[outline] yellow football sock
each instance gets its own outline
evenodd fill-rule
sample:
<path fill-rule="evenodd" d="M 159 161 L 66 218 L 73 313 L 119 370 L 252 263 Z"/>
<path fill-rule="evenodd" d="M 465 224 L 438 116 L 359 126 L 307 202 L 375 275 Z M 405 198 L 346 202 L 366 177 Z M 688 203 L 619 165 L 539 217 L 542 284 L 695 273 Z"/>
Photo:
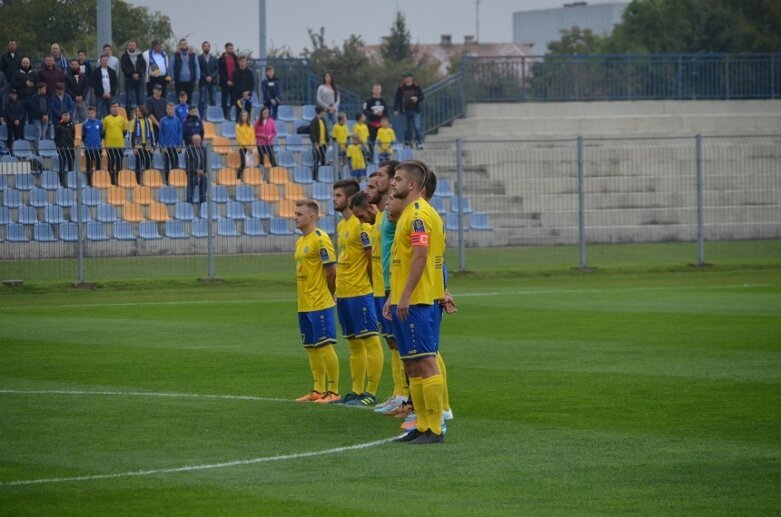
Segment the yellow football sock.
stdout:
<path fill-rule="evenodd" d="M 428 426 L 431 431 L 438 435 L 442 433 L 441 425 L 443 409 L 443 381 L 441 375 L 435 375 L 421 380 L 422 391 L 426 406 L 426 412 L 428 420 Z M 416 413 L 420 419 L 421 412 L 416 408 Z"/>
<path fill-rule="evenodd" d="M 429 429 L 429 423 L 428 416 L 426 409 L 423 387 L 422 383 L 423 379 L 419 377 L 410 377 L 410 394 L 414 407 L 417 420 L 417 431 L 424 432 Z"/>
<path fill-rule="evenodd" d="M 391 350 L 391 368 L 394 387 L 393 390 L 393 395 L 396 396 L 409 397 L 409 389 L 403 364 L 398 350 Z"/>
<path fill-rule="evenodd" d="M 333 345 L 326 345 L 317 349 L 324 363 L 327 382 L 325 387 L 326 391 L 330 391 L 335 394 L 339 394 L 339 361 Z"/>
<path fill-rule="evenodd" d="M 367 362 L 367 368 L 366 373 L 367 381 L 366 392 L 376 396 L 384 365 L 384 353 L 379 336 L 376 335 L 360 339 L 363 344 L 366 352 Z"/>
<path fill-rule="evenodd" d="M 313 378 L 313 390 L 319 393 L 324 393 L 325 379 L 326 371 L 324 363 L 316 348 L 308 347 L 306 349 Z"/>
<path fill-rule="evenodd" d="M 448 390 L 447 375 L 447 370 L 443 358 L 439 352 L 436 356 L 437 363 L 442 377 L 443 390 L 442 405 L 443 410 L 446 411 L 450 409 L 449 394 Z"/>
<path fill-rule="evenodd" d="M 348 346 L 350 350 L 350 358 L 349 360 L 351 373 L 352 385 L 351 392 L 358 394 L 364 393 L 364 385 L 367 369 L 367 359 L 366 350 L 361 340 L 353 338 L 348 340 Z"/>

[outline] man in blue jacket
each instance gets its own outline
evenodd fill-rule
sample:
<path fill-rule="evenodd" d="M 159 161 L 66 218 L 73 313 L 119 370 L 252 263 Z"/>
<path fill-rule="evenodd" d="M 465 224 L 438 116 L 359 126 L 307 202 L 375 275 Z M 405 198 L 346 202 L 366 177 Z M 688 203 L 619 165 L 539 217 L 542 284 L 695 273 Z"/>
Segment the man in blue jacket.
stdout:
<path fill-rule="evenodd" d="M 187 95 L 186 103 L 192 103 L 192 96 L 195 83 L 200 77 L 200 71 L 199 62 L 195 53 L 190 50 L 186 39 L 182 38 L 179 42 L 179 51 L 174 54 L 173 67 L 173 78 L 176 91 L 179 92 L 184 91 Z"/>
<path fill-rule="evenodd" d="M 178 168 L 178 151 L 183 145 L 183 129 L 181 120 L 175 116 L 175 104 L 168 102 L 166 109 L 166 115 L 160 122 L 158 143 L 163 153 L 164 161 L 163 180 L 168 185 L 169 173 L 171 168 Z"/>
<path fill-rule="evenodd" d="M 82 126 L 82 142 L 85 149 L 86 165 L 87 184 L 92 187 L 92 171 L 101 169 L 101 152 L 103 133 L 104 133 L 102 121 L 96 118 L 97 112 L 94 106 L 87 107 L 87 119 Z"/>

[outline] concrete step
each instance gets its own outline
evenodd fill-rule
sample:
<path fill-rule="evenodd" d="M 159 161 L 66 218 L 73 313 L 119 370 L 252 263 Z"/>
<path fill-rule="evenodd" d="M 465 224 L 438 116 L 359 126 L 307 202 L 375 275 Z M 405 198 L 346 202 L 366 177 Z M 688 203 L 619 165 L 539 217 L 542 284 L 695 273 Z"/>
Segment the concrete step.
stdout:
<path fill-rule="evenodd" d="M 668 225 L 696 225 L 696 208 L 660 208 L 659 209 L 613 210 L 586 210 L 585 219 L 587 227 L 622 226 Z M 708 208 L 704 210 L 704 220 L 709 224 L 747 224 L 758 221 L 770 222 L 775 221 L 781 221 L 781 205 L 774 206 L 725 206 Z M 543 227 L 555 227 L 578 226 L 578 211 L 562 211 L 560 212 L 542 212 L 541 221 Z"/>
<path fill-rule="evenodd" d="M 590 210 L 611 209 L 621 209 L 626 210 L 650 208 L 689 208 L 696 205 L 694 192 L 669 192 L 661 195 L 651 195 L 647 193 L 591 194 L 585 197 L 586 209 Z M 703 204 L 705 208 L 728 206 L 774 206 L 781 205 L 781 190 L 767 190 L 745 191 L 703 191 Z M 537 194 L 531 191 L 511 193 L 512 189 L 508 189 L 508 194 L 513 194 L 523 199 L 517 209 L 524 212 L 543 212 L 577 210 L 578 202 L 578 194 Z M 479 200 L 469 199 L 473 206 L 480 206 Z"/>

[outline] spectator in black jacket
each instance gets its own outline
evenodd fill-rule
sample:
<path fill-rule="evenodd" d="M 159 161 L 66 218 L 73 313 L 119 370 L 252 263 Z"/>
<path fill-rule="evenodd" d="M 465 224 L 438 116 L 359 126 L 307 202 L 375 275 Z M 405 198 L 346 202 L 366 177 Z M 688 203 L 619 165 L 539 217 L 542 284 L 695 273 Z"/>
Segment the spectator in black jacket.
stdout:
<path fill-rule="evenodd" d="M 381 126 L 382 117 L 389 115 L 389 111 L 387 101 L 382 95 L 382 86 L 378 83 L 374 83 L 372 90 L 372 95 L 365 100 L 363 104 L 363 112 L 366 117 L 369 134 L 368 144 L 369 148 L 373 153 L 377 136 L 377 132 Z"/>
<path fill-rule="evenodd" d="M 420 103 L 424 100 L 423 92 L 420 86 L 415 83 L 411 73 L 405 73 L 403 76 L 403 81 L 397 90 L 394 102 L 394 110 L 395 114 L 403 113 L 405 120 L 405 145 L 412 147 L 413 137 L 413 132 L 415 142 L 418 148 L 421 148 L 420 118 Z"/>
<path fill-rule="evenodd" d="M 279 79 L 275 76 L 274 67 L 270 65 L 265 67 L 265 73 L 266 75 L 262 82 L 262 87 L 263 103 L 265 107 L 269 108 L 270 113 L 270 117 L 276 121 L 277 119 L 278 106 L 280 105 L 281 87 Z"/>
<path fill-rule="evenodd" d="M 137 47 L 135 40 L 130 40 L 127 44 L 126 50 L 120 58 L 120 66 L 122 70 L 125 82 L 125 92 L 126 96 L 125 109 L 128 114 L 132 113 L 131 109 L 138 105 L 143 105 L 144 101 L 142 97 L 144 89 L 144 75 L 146 68 L 146 62 L 141 52 Z M 134 100 L 131 104 L 131 98 Z"/>
<path fill-rule="evenodd" d="M 21 65 L 22 56 L 17 49 L 17 41 L 11 38 L 8 42 L 8 52 L 4 54 L 0 59 L 0 70 L 5 76 L 9 83 L 11 82 L 16 72 L 20 69 Z"/>
<path fill-rule="evenodd" d="M 98 111 L 98 117 L 102 119 L 109 113 L 111 104 L 114 97 L 117 93 L 118 83 L 116 72 L 108 66 L 108 55 L 103 54 L 100 59 L 100 66 L 93 71 L 91 79 L 91 85 L 94 91 L 95 98 Z"/>
<path fill-rule="evenodd" d="M 211 47 L 208 41 L 202 42 L 202 53 L 198 58 L 198 63 L 200 71 L 199 88 L 199 110 L 201 118 L 205 118 L 205 114 L 207 103 L 207 94 L 208 96 L 208 106 L 216 106 L 216 87 L 218 80 L 218 59 L 210 54 Z"/>
<path fill-rule="evenodd" d="M 310 123 L 309 128 L 309 135 L 312 145 L 314 161 L 313 166 L 313 180 L 318 182 L 318 171 L 320 166 L 326 165 L 326 156 L 328 136 L 328 132 L 326 123 L 324 119 L 325 108 L 319 105 L 315 109 L 315 116 Z"/>
<path fill-rule="evenodd" d="M 82 123 L 87 120 L 86 113 L 86 101 L 89 90 L 89 83 L 86 72 L 84 74 L 78 60 L 74 58 L 69 61 L 69 69 L 65 76 L 66 90 L 73 100 L 76 107 L 76 118 L 73 122 Z"/>
<path fill-rule="evenodd" d="M 49 99 L 47 95 L 47 88 L 45 83 L 38 83 L 36 87 L 37 93 L 28 100 L 28 114 L 30 122 L 38 129 L 37 138 L 42 139 L 48 138 L 49 114 Z"/>
<path fill-rule="evenodd" d="M 238 59 L 234 52 L 234 48 L 232 43 L 229 42 L 225 44 L 225 51 L 218 60 L 219 82 L 222 94 L 221 101 L 224 117 L 229 119 L 229 107 L 233 105 L 234 101 L 239 99 L 233 99 L 234 74 L 238 67 Z"/>
<path fill-rule="evenodd" d="M 208 165 L 206 149 L 202 144 L 202 140 L 199 134 L 193 135 L 192 143 L 185 148 L 185 162 L 188 178 L 186 194 L 186 202 L 193 204 L 194 196 L 194 190 L 197 183 L 199 190 L 199 202 L 203 203 L 206 197 Z M 202 209 L 202 217 L 205 213 L 205 209 Z"/>
<path fill-rule="evenodd" d="M 198 115 L 198 110 L 196 105 L 190 105 L 188 109 L 188 115 L 182 125 L 183 137 L 185 145 L 192 145 L 193 135 L 200 135 L 202 140 L 204 136 L 204 129 L 203 124 Z"/>
<path fill-rule="evenodd" d="M 17 91 L 12 88 L 8 94 L 8 99 L 5 103 L 3 113 L 3 117 L 7 126 L 7 146 L 9 150 L 13 150 L 13 143 L 17 140 L 23 139 L 24 133 L 24 128 L 27 116 L 26 104 L 18 99 Z"/>
<path fill-rule="evenodd" d="M 10 81 L 6 78 L 5 74 L 0 72 L 0 125 L 3 121 L 3 107 L 5 99 L 6 99 L 7 91 L 10 90 Z"/>
<path fill-rule="evenodd" d="M 11 87 L 17 91 L 18 99 L 24 106 L 26 111 L 30 99 L 35 95 L 38 75 L 36 71 L 32 69 L 29 57 L 24 57 L 21 61 L 20 69 L 15 74 L 11 82 Z"/>
<path fill-rule="evenodd" d="M 255 81 L 253 72 L 247 66 L 247 57 L 242 55 L 239 59 L 239 67 L 234 73 L 233 81 L 234 85 L 233 90 L 233 97 L 241 104 L 240 108 L 237 103 L 236 116 L 238 122 L 241 109 L 251 112 L 251 99 L 255 89 Z"/>
<path fill-rule="evenodd" d="M 55 136 L 54 138 L 59 157 L 59 176 L 62 187 L 67 187 L 67 171 L 73 170 L 75 138 L 75 126 L 70 117 L 70 112 L 64 111 L 59 122 L 55 127 Z"/>

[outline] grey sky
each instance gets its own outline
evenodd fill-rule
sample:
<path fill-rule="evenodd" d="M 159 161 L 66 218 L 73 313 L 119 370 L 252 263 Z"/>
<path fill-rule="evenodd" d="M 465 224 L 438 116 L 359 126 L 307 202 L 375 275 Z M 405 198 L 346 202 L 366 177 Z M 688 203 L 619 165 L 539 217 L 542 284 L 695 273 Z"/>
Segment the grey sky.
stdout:
<path fill-rule="evenodd" d="M 475 0 L 338 0 L 330 3 L 320 0 L 267 0 L 268 48 L 289 46 L 296 56 L 304 47 L 310 46 L 307 28 L 319 29 L 323 25 L 328 43 L 340 43 L 352 33 L 361 35 L 367 44 L 379 44 L 381 36 L 388 34 L 396 9 L 404 12 L 413 42 L 437 43 L 441 34 L 452 34 L 454 42 L 461 42 L 465 36 L 475 34 Z M 213 0 L 129 0 L 132 4 L 143 5 L 169 16 L 176 37 L 187 37 L 191 44 L 199 48 L 201 41 L 208 40 L 221 51 L 225 41 L 231 41 L 241 49 L 258 54 L 258 9 L 256 0 L 228 0 L 221 2 Z M 508 42 L 512 41 L 512 13 L 521 10 L 560 7 L 565 0 L 480 0 L 480 39 L 486 43 Z M 590 4 L 603 3 L 608 0 L 590 0 Z"/>

